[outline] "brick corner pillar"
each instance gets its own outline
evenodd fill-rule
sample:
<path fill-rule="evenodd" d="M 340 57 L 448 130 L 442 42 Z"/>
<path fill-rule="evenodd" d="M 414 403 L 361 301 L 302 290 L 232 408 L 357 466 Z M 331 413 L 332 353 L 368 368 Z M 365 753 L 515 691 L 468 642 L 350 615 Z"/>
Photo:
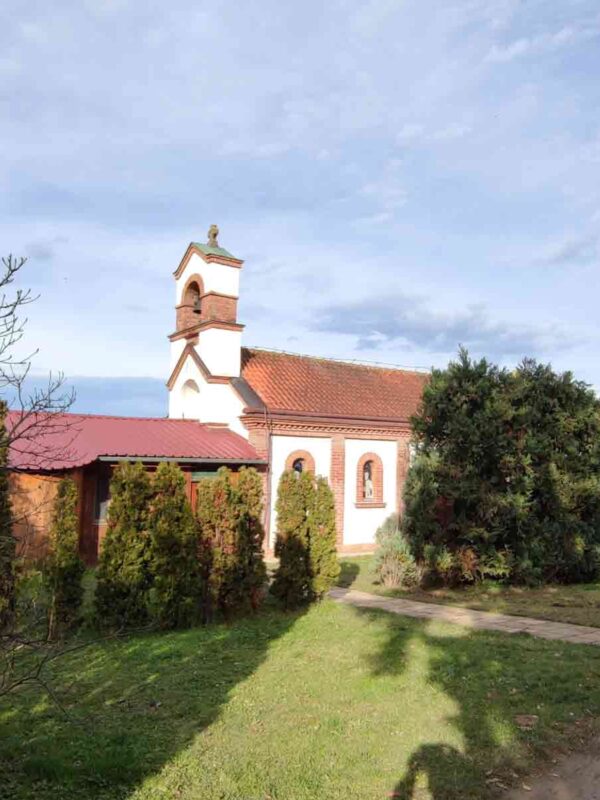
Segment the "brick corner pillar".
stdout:
<path fill-rule="evenodd" d="M 345 437 L 341 434 L 337 434 L 332 437 L 331 456 L 330 484 L 334 495 L 336 518 L 337 543 L 338 547 L 343 545 L 344 538 L 343 531 L 344 522 L 345 468 Z"/>
<path fill-rule="evenodd" d="M 265 469 L 260 467 L 258 470 L 261 477 L 263 493 L 263 523 L 265 534 L 263 542 L 263 551 L 267 554 L 271 554 L 271 539 L 270 535 L 271 521 L 271 515 L 270 511 L 271 501 L 271 464 L 268 463 Z M 269 461 L 269 432 L 266 426 L 259 426 L 250 428 L 249 433 L 249 442 L 256 450 L 259 457 Z"/>
<path fill-rule="evenodd" d="M 409 466 L 409 444 L 410 440 L 407 436 L 397 439 L 397 486 L 396 509 L 398 514 L 402 515 L 404 511 L 404 500 L 403 496 L 404 488 Z"/>

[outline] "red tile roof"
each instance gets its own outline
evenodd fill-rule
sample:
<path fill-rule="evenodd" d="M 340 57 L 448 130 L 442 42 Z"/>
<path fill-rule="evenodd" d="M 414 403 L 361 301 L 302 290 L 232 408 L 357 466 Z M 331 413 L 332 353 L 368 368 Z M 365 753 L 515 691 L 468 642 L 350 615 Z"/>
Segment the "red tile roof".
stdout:
<path fill-rule="evenodd" d="M 16 440 L 10 447 L 10 466 L 16 469 L 37 470 L 68 469 L 90 463 L 100 457 L 127 457 L 133 459 L 202 459 L 220 461 L 240 461 L 255 462 L 260 460 L 255 450 L 244 438 L 228 429 L 208 426 L 192 420 L 103 416 L 78 414 L 40 415 L 36 418 L 24 417 L 17 412 L 8 412 L 7 429 L 15 432 Z"/>
<path fill-rule="evenodd" d="M 394 368 L 385 368 L 256 349 L 242 348 L 242 377 L 259 396 L 270 411 L 299 412 L 303 414 L 361 419 L 405 421 L 417 411 L 428 374 Z"/>

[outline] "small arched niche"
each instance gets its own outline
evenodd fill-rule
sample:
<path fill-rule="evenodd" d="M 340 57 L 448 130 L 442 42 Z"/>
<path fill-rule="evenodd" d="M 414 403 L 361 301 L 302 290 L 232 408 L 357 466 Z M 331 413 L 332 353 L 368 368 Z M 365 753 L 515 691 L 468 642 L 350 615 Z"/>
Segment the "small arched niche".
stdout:
<path fill-rule="evenodd" d="M 182 403 L 182 417 L 189 419 L 200 419 L 200 390 L 195 380 L 189 379 L 184 384 L 181 391 Z"/>
<path fill-rule="evenodd" d="M 362 455 L 357 464 L 356 485 L 356 506 L 376 506 L 381 507 L 384 505 L 383 498 L 383 464 L 381 458 L 375 453 L 370 452 Z"/>

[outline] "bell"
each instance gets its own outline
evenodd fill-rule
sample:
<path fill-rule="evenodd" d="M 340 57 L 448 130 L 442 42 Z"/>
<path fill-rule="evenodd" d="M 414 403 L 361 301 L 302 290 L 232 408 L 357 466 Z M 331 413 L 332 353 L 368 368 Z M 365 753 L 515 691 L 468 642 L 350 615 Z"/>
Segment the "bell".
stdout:
<path fill-rule="evenodd" d="M 194 314 L 196 314 L 200 315 L 201 313 L 201 301 L 199 296 L 196 296 L 196 297 L 193 304 L 192 310 Z"/>

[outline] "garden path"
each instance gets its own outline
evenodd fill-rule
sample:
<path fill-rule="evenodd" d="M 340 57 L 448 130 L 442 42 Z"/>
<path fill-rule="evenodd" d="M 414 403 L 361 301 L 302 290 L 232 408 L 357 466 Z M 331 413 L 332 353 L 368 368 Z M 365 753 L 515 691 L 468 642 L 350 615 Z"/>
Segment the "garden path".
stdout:
<path fill-rule="evenodd" d="M 521 616 L 516 616 L 482 611 L 449 605 L 436 604 L 397 598 L 389 598 L 355 590 L 336 587 L 329 592 L 329 596 L 336 601 L 359 607 L 380 609 L 396 614 L 425 619 L 433 619 L 458 624 L 472 628 L 498 631 L 508 633 L 525 633 L 541 638 L 580 644 L 588 644 L 600 646 L 600 628 L 590 627 L 568 623 L 563 623 Z"/>

